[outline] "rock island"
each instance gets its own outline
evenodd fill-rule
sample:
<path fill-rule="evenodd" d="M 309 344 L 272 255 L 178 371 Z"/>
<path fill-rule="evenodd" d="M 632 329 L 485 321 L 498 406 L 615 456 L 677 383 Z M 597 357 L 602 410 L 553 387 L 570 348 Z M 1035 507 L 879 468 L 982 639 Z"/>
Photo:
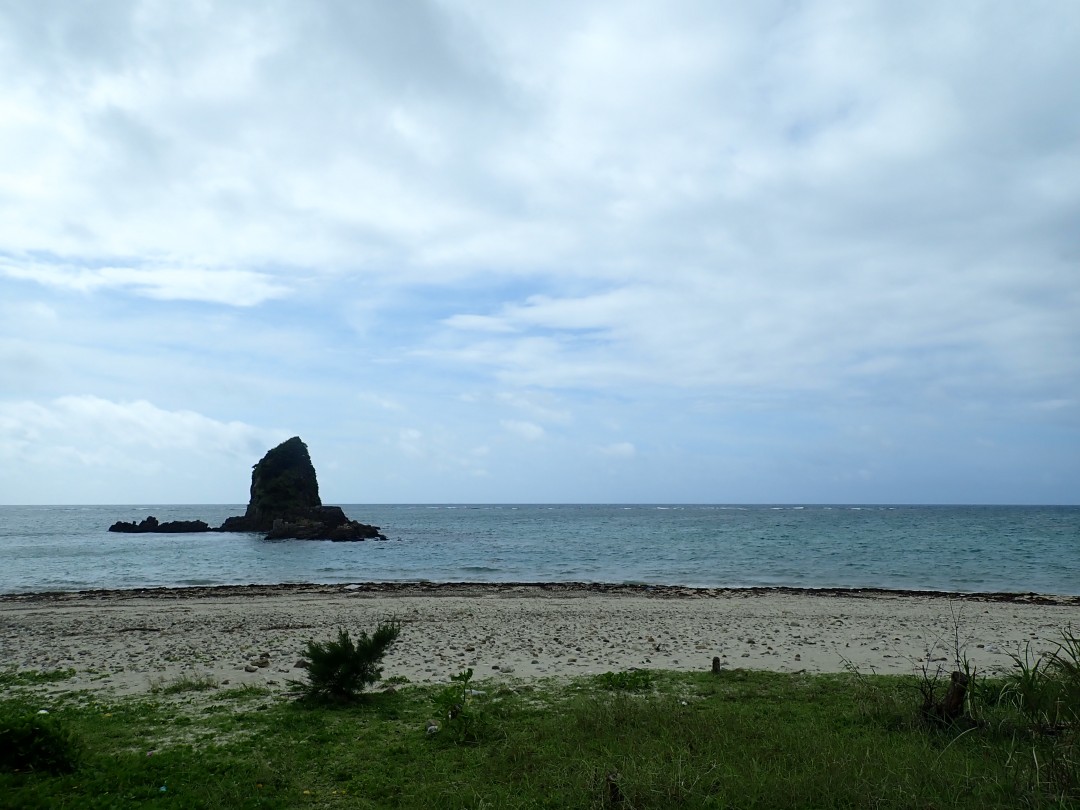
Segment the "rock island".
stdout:
<path fill-rule="evenodd" d="M 153 515 L 138 523 L 120 521 L 109 527 L 109 531 L 127 533 L 168 533 L 218 531 L 223 532 L 265 532 L 267 539 L 300 539 L 342 541 L 385 540 L 380 528 L 349 519 L 339 506 L 323 506 L 320 498 L 316 473 L 306 445 L 297 435 L 270 450 L 253 468 L 249 502 L 244 515 L 229 517 L 216 529 L 201 521 L 177 521 L 160 523 Z"/>

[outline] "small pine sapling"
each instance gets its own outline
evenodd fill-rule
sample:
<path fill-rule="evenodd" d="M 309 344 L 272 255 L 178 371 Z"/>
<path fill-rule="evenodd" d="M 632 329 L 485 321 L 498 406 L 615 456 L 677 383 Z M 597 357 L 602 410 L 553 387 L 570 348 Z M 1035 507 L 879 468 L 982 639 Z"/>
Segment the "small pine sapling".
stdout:
<path fill-rule="evenodd" d="M 304 694 L 310 698 L 346 702 L 354 700 L 366 687 L 374 683 L 381 677 L 382 669 L 379 665 L 383 657 L 400 634 L 400 625 L 397 621 L 381 622 L 372 635 L 362 632 L 354 642 L 346 629 L 340 629 L 337 640 L 325 642 L 309 641 L 305 654 L 310 663 L 307 669 L 308 683 L 303 685 Z"/>

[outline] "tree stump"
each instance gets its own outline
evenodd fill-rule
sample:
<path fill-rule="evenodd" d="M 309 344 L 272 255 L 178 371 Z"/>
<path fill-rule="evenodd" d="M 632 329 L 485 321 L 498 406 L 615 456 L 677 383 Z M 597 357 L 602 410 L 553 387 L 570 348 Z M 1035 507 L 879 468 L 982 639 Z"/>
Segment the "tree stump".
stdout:
<path fill-rule="evenodd" d="M 926 705 L 924 709 L 928 716 L 940 722 L 951 724 L 963 717 L 966 693 L 969 683 L 968 676 L 958 671 L 954 671 L 951 675 L 950 684 L 943 699 L 939 702 Z"/>

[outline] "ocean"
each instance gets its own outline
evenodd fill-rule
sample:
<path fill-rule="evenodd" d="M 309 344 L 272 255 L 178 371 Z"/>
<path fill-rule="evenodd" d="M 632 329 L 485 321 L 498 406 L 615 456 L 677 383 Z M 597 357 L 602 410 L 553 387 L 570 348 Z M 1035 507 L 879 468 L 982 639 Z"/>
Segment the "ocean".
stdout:
<path fill-rule="evenodd" d="M 926 591 L 1041 593 L 1080 596 L 1080 507 L 763 505 L 342 505 L 349 517 L 382 527 L 388 542 L 265 541 L 260 534 L 115 534 L 106 531 L 115 520 L 137 521 L 152 514 L 162 521 L 202 519 L 213 525 L 245 510 L 243 505 L 133 505 L 129 506 L 0 506 L 0 593 L 252 584 L 395 582 L 582 582 L 725 587 L 873 588 Z"/>

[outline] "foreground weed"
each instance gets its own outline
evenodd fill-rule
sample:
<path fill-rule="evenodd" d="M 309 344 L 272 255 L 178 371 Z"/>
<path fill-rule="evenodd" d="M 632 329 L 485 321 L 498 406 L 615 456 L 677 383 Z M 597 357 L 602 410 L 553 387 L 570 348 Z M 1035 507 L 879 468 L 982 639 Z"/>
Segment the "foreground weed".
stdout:
<path fill-rule="evenodd" d="M 618 672 L 606 672 L 595 676 L 595 682 L 602 688 L 608 690 L 637 691 L 645 691 L 652 688 L 654 681 L 652 673 L 648 670 L 642 669 L 632 669 Z"/>
<path fill-rule="evenodd" d="M 980 679 L 977 667 L 970 660 L 966 652 L 972 639 L 963 633 L 963 604 L 957 605 L 949 600 L 950 620 L 948 637 L 942 633 L 929 648 L 924 659 L 912 662 L 917 679 L 917 688 L 921 696 L 921 714 L 930 724 L 970 727 L 977 719 L 987 692 L 984 682 L 985 678 Z M 951 652 L 953 661 L 951 670 L 940 663 L 945 658 L 934 658 L 940 647 Z M 938 686 L 944 686 L 943 697 L 938 698 Z M 931 666 L 932 661 L 939 662 Z"/>
<path fill-rule="evenodd" d="M 1014 663 L 1013 671 L 1006 677 L 1003 695 L 1036 724 L 1044 723 L 1048 720 L 1054 701 L 1047 687 L 1049 680 L 1047 673 L 1048 659 L 1044 656 L 1032 655 L 1030 642 L 1021 650 L 1010 656 Z"/>
<path fill-rule="evenodd" d="M 1061 631 L 1061 641 L 1056 642 L 1057 648 L 1049 654 L 1049 667 L 1053 677 L 1059 682 L 1062 701 L 1061 721 L 1076 727 L 1080 722 L 1080 639 L 1070 626 Z"/>
<path fill-rule="evenodd" d="M 1014 706 L 1028 722 L 1030 733 L 1011 761 L 1014 772 L 1030 793 L 1065 806 L 1080 806 L 1080 640 L 1070 626 L 1061 631 L 1056 649 L 1038 656 L 1033 655 L 1029 644 L 1013 655 L 1014 669 L 1005 679 L 1001 692 L 1002 703 Z"/>
<path fill-rule="evenodd" d="M 478 698 L 484 697 L 485 693 L 470 687 L 474 671 L 469 668 L 450 677 L 451 683 L 434 695 L 434 702 L 443 725 L 441 729 L 437 726 L 431 731 L 444 730 L 455 742 L 474 745 L 480 742 L 487 724 L 487 718 L 483 709 L 478 702 Z"/>
<path fill-rule="evenodd" d="M 1014 669 L 1006 678 L 1002 694 L 1030 719 L 1033 724 L 1045 730 L 1061 730 L 1080 725 L 1080 640 L 1070 627 L 1061 631 L 1061 641 L 1056 642 L 1056 649 L 1038 656 L 1032 655 L 1030 643 L 1013 655 Z"/>
<path fill-rule="evenodd" d="M 0 687 L 30 686 L 54 683 L 70 679 L 75 676 L 76 671 L 71 668 L 46 671 L 25 670 L 21 671 L 12 669 L 0 671 Z"/>
<path fill-rule="evenodd" d="M 195 675 L 185 674 L 177 677 L 168 683 L 162 680 L 151 680 L 151 694 L 161 694 L 165 695 L 212 690 L 218 687 L 218 681 L 212 676 L 208 674 Z"/>
<path fill-rule="evenodd" d="M 249 700 L 265 698 L 273 694 L 272 690 L 269 687 L 255 684 L 244 683 L 237 686 L 223 691 L 219 693 L 219 697 L 224 700 Z"/>

